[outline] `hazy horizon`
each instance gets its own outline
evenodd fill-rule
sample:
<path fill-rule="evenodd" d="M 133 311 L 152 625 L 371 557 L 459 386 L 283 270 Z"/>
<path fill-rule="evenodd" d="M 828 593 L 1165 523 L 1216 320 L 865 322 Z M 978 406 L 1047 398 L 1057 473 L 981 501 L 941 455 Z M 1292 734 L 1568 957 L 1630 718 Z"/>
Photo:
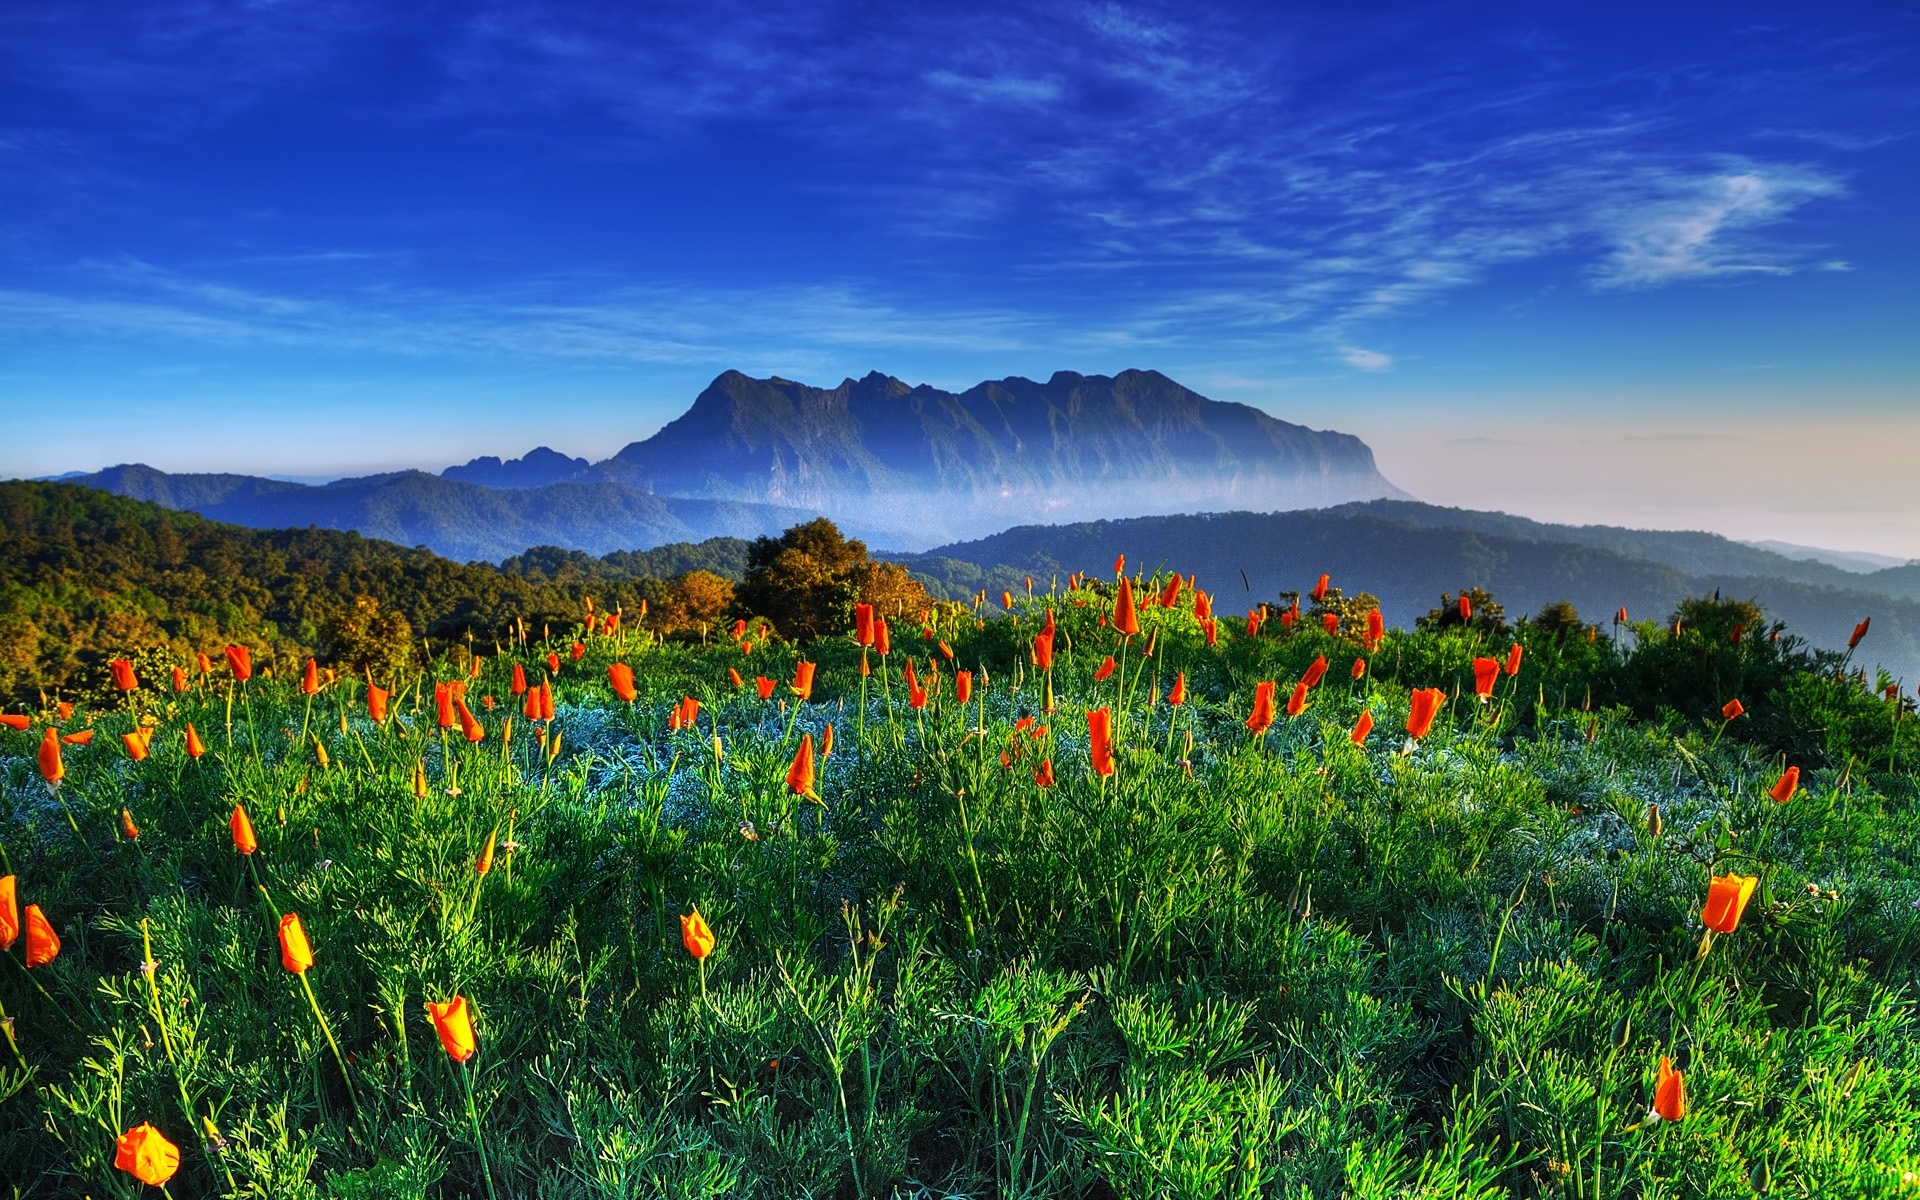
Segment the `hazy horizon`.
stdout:
<path fill-rule="evenodd" d="M 1735 537 L 1920 558 L 1920 281 L 1917 17 L 1897 10 L 1738 5 L 1533 12 L 1483 4 L 1401 5 L 1354 20 L 1346 8 L 1094 3 L 972 6 L 953 12 L 858 6 L 569 7 L 494 0 L 458 12 L 336 0 L 300 6 L 24 2 L 0 15 L 0 475 L 30 477 L 139 461 L 166 470 L 330 477 L 522 455 L 537 444 L 596 460 L 656 430 L 725 368 L 830 385 L 874 370 L 957 390 L 984 379 L 1153 368 L 1207 395 L 1367 440 L 1387 478 L 1422 500 L 1567 522 L 1710 530 Z"/>

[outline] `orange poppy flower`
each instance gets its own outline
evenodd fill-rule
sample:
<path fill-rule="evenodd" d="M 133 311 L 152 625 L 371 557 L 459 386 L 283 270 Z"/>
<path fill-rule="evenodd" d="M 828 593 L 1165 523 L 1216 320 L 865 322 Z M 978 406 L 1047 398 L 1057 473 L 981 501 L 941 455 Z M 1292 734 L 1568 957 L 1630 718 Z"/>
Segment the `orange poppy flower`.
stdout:
<path fill-rule="evenodd" d="M 442 729 L 448 729 L 452 727 L 456 719 L 453 707 L 454 697 L 451 689 L 446 683 L 436 683 L 434 690 L 437 726 Z"/>
<path fill-rule="evenodd" d="M 1206 646 L 1212 647 L 1217 644 L 1217 624 L 1213 619 L 1209 618 L 1202 623 Z"/>
<path fill-rule="evenodd" d="M 1340 621 L 1338 615 L 1332 612 L 1322 613 L 1322 623 L 1324 631 L 1331 636 L 1338 636 L 1340 627 Z"/>
<path fill-rule="evenodd" d="M 540 720 L 551 722 L 555 717 L 555 710 L 553 698 L 553 691 L 550 682 L 544 682 L 541 689 L 541 707 Z"/>
<path fill-rule="evenodd" d="M 486 843 L 475 865 L 476 874 L 483 877 L 491 871 L 496 847 L 497 833 L 497 828 L 490 832 Z"/>
<path fill-rule="evenodd" d="M 972 671 L 962 670 L 955 673 L 955 689 L 957 702 L 964 705 L 969 702 L 972 694 Z"/>
<path fill-rule="evenodd" d="M 1095 772 L 1102 776 L 1110 776 L 1116 772 L 1111 733 L 1111 712 L 1106 707 L 1088 711 L 1087 715 L 1090 761 Z"/>
<path fill-rule="evenodd" d="M 1323 678 L 1328 668 L 1328 662 L 1324 655 L 1317 657 L 1304 673 L 1301 682 L 1309 689 L 1318 685 Z"/>
<path fill-rule="evenodd" d="M 549 652 L 546 657 L 549 674 L 557 674 L 560 668 L 561 662 L 557 653 L 553 652 Z"/>
<path fill-rule="evenodd" d="M 1288 717 L 1298 717 L 1305 709 L 1309 692 L 1309 688 L 1305 681 L 1297 683 L 1290 696 L 1286 710 Z"/>
<path fill-rule="evenodd" d="M 1261 619 L 1259 611 L 1249 611 L 1245 629 L 1246 636 L 1251 638 L 1257 635 Z M 1283 625 L 1290 623 L 1290 613 L 1287 619 L 1283 621 Z"/>
<path fill-rule="evenodd" d="M 571 644 L 570 649 L 571 658 L 576 661 L 582 658 L 586 649 L 583 643 L 576 641 Z"/>
<path fill-rule="evenodd" d="M 1171 609 L 1177 604 L 1182 584 L 1182 577 L 1175 573 L 1168 582 L 1159 599 L 1160 608 Z"/>
<path fill-rule="evenodd" d="M 1702 922 L 1710 929 L 1723 934 L 1730 934 L 1736 931 L 1742 914 L 1757 885 L 1758 878 L 1731 873 L 1725 876 L 1711 878 L 1708 897 L 1702 912 Z"/>
<path fill-rule="evenodd" d="M 134 841 L 139 838 L 140 832 L 132 817 L 129 809 L 123 807 L 121 813 L 122 831 L 127 840 Z"/>
<path fill-rule="evenodd" d="M 794 795 L 809 796 L 814 795 L 815 774 L 814 761 L 814 748 L 812 734 L 804 734 L 793 758 L 786 776 L 787 789 Z"/>
<path fill-rule="evenodd" d="M 90 745 L 95 733 L 91 728 L 62 735 L 60 741 L 65 744 L 84 746 Z"/>
<path fill-rule="evenodd" d="M 1854 629 L 1849 640 L 1849 650 L 1856 648 L 1866 635 L 1869 629 L 1871 617 L 1863 619 Z"/>
<path fill-rule="evenodd" d="M 696 906 L 691 915 L 684 915 L 680 917 L 685 948 L 696 960 L 702 960 L 711 954 L 717 943 L 715 936 L 704 920 Z"/>
<path fill-rule="evenodd" d="M 1055 786 L 1056 780 L 1050 757 L 1042 760 L 1038 768 L 1033 771 L 1032 775 L 1036 785 L 1042 788 L 1050 788 Z"/>
<path fill-rule="evenodd" d="M 1197 620 L 1205 621 L 1212 619 L 1211 598 L 1207 593 L 1196 590 L 1193 610 L 1193 614 Z"/>
<path fill-rule="evenodd" d="M 17 877 L 12 873 L 0 878 L 0 952 L 10 951 L 21 931 L 20 915 L 17 902 Z"/>
<path fill-rule="evenodd" d="M 733 637 L 738 640 L 744 637 L 747 629 L 747 621 L 743 618 L 737 618 L 733 627 Z"/>
<path fill-rule="evenodd" d="M 887 657 L 890 653 L 890 628 L 888 622 L 883 618 L 876 618 L 874 631 L 875 635 L 874 649 L 883 657 Z"/>
<path fill-rule="evenodd" d="M 1277 690 L 1277 683 L 1270 681 L 1264 681 L 1257 684 L 1252 710 L 1245 723 L 1247 728 L 1256 735 L 1264 734 L 1272 725 L 1275 715 L 1275 698 Z"/>
<path fill-rule="evenodd" d="M 61 941 L 38 904 L 29 904 L 25 910 L 25 965 L 30 968 L 41 966 L 54 960 L 61 951 Z"/>
<path fill-rule="evenodd" d="M 369 683 L 366 698 L 366 708 L 369 719 L 376 724 L 382 724 L 386 721 L 390 694 L 388 690 Z"/>
<path fill-rule="evenodd" d="M 855 642 L 864 648 L 873 645 L 876 631 L 872 604 L 863 603 L 855 605 Z"/>
<path fill-rule="evenodd" d="M 1322 573 L 1310 594 L 1310 598 L 1316 602 L 1324 600 L 1328 592 L 1330 580 L 1330 575 Z"/>
<path fill-rule="evenodd" d="M 823 760 L 830 757 L 833 753 L 835 741 L 835 732 L 833 723 L 828 723 L 825 727 L 823 734 L 820 755 Z"/>
<path fill-rule="evenodd" d="M 1367 615 L 1367 640 L 1370 648 L 1375 648 L 1384 637 L 1385 630 L 1384 617 L 1380 610 L 1376 608 L 1369 611 Z"/>
<path fill-rule="evenodd" d="M 1178 672 L 1176 680 L 1168 695 L 1168 703 L 1173 707 L 1178 707 L 1184 704 L 1186 697 L 1186 680 L 1184 672 Z"/>
<path fill-rule="evenodd" d="M 1116 669 L 1116 662 L 1112 655 L 1108 655 L 1096 670 L 1093 677 L 1096 682 L 1105 680 L 1113 675 Z"/>
<path fill-rule="evenodd" d="M 756 677 L 756 690 L 760 699 L 765 700 L 771 699 L 776 684 L 774 680 L 764 677 Z"/>
<path fill-rule="evenodd" d="M 1370 710 L 1363 710 L 1349 736 L 1351 742 L 1356 746 L 1363 745 L 1367 740 L 1373 728 L 1374 720 Z"/>
<path fill-rule="evenodd" d="M 517 697 L 523 695 L 527 690 L 528 686 L 523 666 L 517 662 L 513 664 L 510 685 L 510 694 Z"/>
<path fill-rule="evenodd" d="M 180 1149 L 150 1123 L 141 1123 L 116 1138 L 115 1167 L 131 1175 L 147 1186 L 163 1186 L 176 1174 L 180 1161 Z"/>
<path fill-rule="evenodd" d="M 1351 679 L 1358 680 L 1364 677 L 1367 671 L 1367 660 L 1363 657 L 1355 657 L 1350 670 Z"/>
<path fill-rule="evenodd" d="M 802 700 L 810 700 L 817 664 L 806 661 L 800 661 L 796 663 L 793 680 L 790 686 L 792 691 Z"/>
<path fill-rule="evenodd" d="M 937 680 L 937 676 L 930 674 L 926 686 L 922 685 L 916 676 L 912 659 L 908 658 L 903 674 L 908 690 L 908 705 L 914 709 L 923 709 L 928 703 L 930 690 Z"/>
<path fill-rule="evenodd" d="M 621 699 L 629 703 L 634 702 L 637 696 L 632 668 L 626 664 L 617 662 L 609 665 L 608 674 L 611 685 L 616 695 Z"/>
<path fill-rule="evenodd" d="M 1687 1114 L 1687 1105 L 1683 1073 L 1673 1068 L 1670 1057 L 1662 1056 L 1659 1060 L 1653 1106 L 1653 1110 L 1662 1120 L 1680 1122 Z"/>
<path fill-rule="evenodd" d="M 1036 667 L 1042 671 L 1050 671 L 1053 664 L 1053 634 L 1046 632 L 1033 636 L 1033 657 Z"/>
<path fill-rule="evenodd" d="M 62 722 L 68 720 L 71 716 L 74 710 L 74 705 L 70 702 L 61 701 L 57 706 L 58 719 Z"/>
<path fill-rule="evenodd" d="M 1441 705 L 1445 699 L 1445 693 L 1437 688 L 1422 688 L 1413 690 L 1410 700 L 1410 713 L 1406 728 L 1408 735 L 1415 741 L 1425 738 L 1430 731 Z"/>
<path fill-rule="evenodd" d="M 1487 657 L 1476 657 L 1471 664 L 1475 678 L 1475 692 L 1477 697 L 1484 699 L 1491 697 L 1493 690 L 1501 669 L 1500 664 L 1497 660 Z"/>
<path fill-rule="evenodd" d="M 243 683 L 251 678 L 250 647 L 230 645 L 226 647 L 224 652 L 234 679 Z"/>
<path fill-rule="evenodd" d="M 314 696 L 319 691 L 320 685 L 317 664 L 313 658 L 309 658 L 306 663 L 300 686 L 301 692 L 308 696 Z"/>
<path fill-rule="evenodd" d="M 478 743 L 484 739 L 484 728 L 462 700 L 455 700 L 455 706 L 457 715 L 464 737 L 471 743 Z"/>
<path fill-rule="evenodd" d="M 1113 615 L 1113 627 L 1124 637 L 1130 637 L 1140 632 L 1130 579 L 1123 576 L 1120 580 Z"/>
<path fill-rule="evenodd" d="M 1769 791 L 1769 796 L 1777 802 L 1784 803 L 1790 800 L 1797 793 L 1800 777 L 1800 768 L 1789 765 Z"/>
<path fill-rule="evenodd" d="M 1013 606 L 1013 599 L 1011 591 L 1003 590 L 1002 599 L 1003 609 L 1010 610 Z"/>
<path fill-rule="evenodd" d="M 203 652 L 196 652 L 196 668 L 199 674 L 203 675 L 208 674 L 211 670 L 211 661 L 208 655 Z"/>
<path fill-rule="evenodd" d="M 62 756 L 58 731 L 50 725 L 45 731 L 37 753 L 37 763 L 39 771 L 49 785 L 58 785 L 66 773 Z"/>
<path fill-rule="evenodd" d="M 233 844 L 238 852 L 244 855 L 252 855 L 258 848 L 258 843 L 249 817 L 243 805 L 236 804 L 229 822 Z"/>
<path fill-rule="evenodd" d="M 188 689 L 188 675 L 184 668 L 175 666 L 172 670 L 171 677 L 172 689 L 176 694 L 183 693 Z"/>
<path fill-rule="evenodd" d="M 1521 665 L 1524 653 L 1524 646 L 1516 641 L 1509 649 L 1504 668 L 1505 674 L 1511 677 L 1517 675 Z"/>
<path fill-rule="evenodd" d="M 1458 599 L 1458 611 L 1461 622 L 1469 622 L 1472 617 L 1472 607 L 1468 595 L 1463 592 Z"/>
<path fill-rule="evenodd" d="M 189 722 L 184 733 L 186 751 L 191 758 L 196 759 L 204 755 L 206 749 L 204 744 L 193 724 Z"/>
<path fill-rule="evenodd" d="M 1122 574 L 1125 568 L 1126 557 L 1123 553 L 1117 556 L 1114 566 L 1114 573 L 1117 577 Z"/>
<path fill-rule="evenodd" d="M 20 714 L 0 714 L 0 725 L 18 731 L 24 731 L 30 727 L 31 720 L 28 716 Z"/>
<path fill-rule="evenodd" d="M 1723 705 L 1721 711 L 1725 720 L 1731 721 L 1743 715 L 1746 711 L 1741 701 L 1736 697 Z"/>
<path fill-rule="evenodd" d="M 283 968 L 295 974 L 302 974 L 313 966 L 315 961 L 313 952 L 299 915 L 290 911 L 281 918 L 278 930 Z"/>
<path fill-rule="evenodd" d="M 139 686 L 135 672 L 130 661 L 124 658 L 110 661 L 109 666 L 112 684 L 118 690 L 124 692 L 134 690 Z"/>
<path fill-rule="evenodd" d="M 463 995 L 457 994 L 451 1000 L 443 1002 L 427 1002 L 426 1007 L 429 1018 L 444 1049 L 453 1061 L 463 1063 L 477 1053 L 477 1042 L 472 1025 L 468 1003 Z"/>

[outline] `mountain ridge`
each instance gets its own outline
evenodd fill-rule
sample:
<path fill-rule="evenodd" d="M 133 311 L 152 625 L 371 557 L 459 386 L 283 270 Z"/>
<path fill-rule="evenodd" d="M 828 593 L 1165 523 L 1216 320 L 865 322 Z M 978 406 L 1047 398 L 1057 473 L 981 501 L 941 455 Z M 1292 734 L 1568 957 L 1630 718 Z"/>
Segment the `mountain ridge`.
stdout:
<path fill-rule="evenodd" d="M 663 493 L 796 505 L 843 517 L 882 504 L 914 527 L 975 534 L 1030 516 L 1126 515 L 1248 503 L 1289 508 L 1405 494 L 1380 475 L 1370 449 L 1358 437 L 1286 423 L 1248 405 L 1212 400 L 1155 371 L 1126 370 L 1112 377 L 1057 371 L 1043 384 L 1014 375 L 955 393 L 873 372 L 825 390 L 775 376 L 762 381 L 731 370 L 717 377 L 681 417 L 594 467 L 604 475 Z"/>

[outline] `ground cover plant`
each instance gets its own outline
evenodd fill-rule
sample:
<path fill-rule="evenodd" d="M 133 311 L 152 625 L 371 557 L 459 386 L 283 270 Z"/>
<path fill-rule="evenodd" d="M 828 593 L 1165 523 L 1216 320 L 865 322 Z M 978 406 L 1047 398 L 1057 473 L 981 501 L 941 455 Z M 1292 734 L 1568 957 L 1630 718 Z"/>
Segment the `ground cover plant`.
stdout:
<path fill-rule="evenodd" d="M 268 673 L 244 646 L 129 654 L 81 691 L 0 727 L 1 1173 L 18 1196 L 545 1197 L 1920 1196 L 1920 1028 L 1911 1009 L 1920 932 L 1912 704 L 1719 598 L 1664 621 L 1512 620 L 1472 593 L 1405 633 L 1326 583 L 1248 614 L 1216 612 L 1194 581 L 1120 565 L 1099 579 L 1073 577 L 893 618 L 813 593 L 839 621 L 804 643 L 747 614 L 702 645 L 583 608 L 569 628 L 503 624 L 426 661 L 397 652 L 378 675 L 308 663 Z"/>

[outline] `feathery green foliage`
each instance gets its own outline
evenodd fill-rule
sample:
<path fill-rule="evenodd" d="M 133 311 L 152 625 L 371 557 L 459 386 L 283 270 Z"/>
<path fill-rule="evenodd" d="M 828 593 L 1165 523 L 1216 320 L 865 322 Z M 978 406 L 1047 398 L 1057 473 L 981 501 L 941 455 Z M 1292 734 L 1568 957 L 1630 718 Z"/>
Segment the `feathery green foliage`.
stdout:
<path fill-rule="evenodd" d="M 752 627 L 752 646 L 662 642 L 643 630 L 583 638 L 575 621 L 486 654 L 395 668 L 390 720 L 368 720 L 365 677 L 345 674 L 307 698 L 288 669 L 232 687 L 219 669 L 173 694 L 152 655 L 137 692 L 0 735 L 0 851 L 65 943 L 54 962 L 27 971 L 17 944 L 0 970 L 14 1051 L 0 1050 L 0 1160 L 21 1196 L 135 1196 L 141 1189 L 113 1166 L 113 1135 L 144 1119 L 182 1146 L 175 1197 L 826 1197 L 889 1196 L 1356 1197 L 1910 1195 L 1920 1163 L 1920 1029 L 1911 1006 L 1920 936 L 1913 715 L 1785 639 L 1708 645 L 1652 624 L 1602 636 L 1520 622 L 1521 669 L 1476 701 L 1471 662 L 1509 649 L 1475 626 L 1388 635 L 1373 651 L 1305 622 L 1248 637 L 1224 617 L 1211 646 L 1185 592 L 1124 644 L 1110 628 L 1111 588 L 1092 586 L 895 622 L 888 659 L 834 635 L 801 647 Z M 1332 664 L 1302 713 L 1252 737 L 1244 723 L 1258 681 L 1291 683 L 1321 655 Z M 1742 923 L 1700 956 L 1707 879 L 1733 870 L 1761 880 Z M 459 993 L 474 1005 L 479 1052 L 462 1066 L 440 1051 L 422 1006 Z M 95 731 L 54 790 L 36 772 L 34 752 L 46 724 Z M 312 1002 L 280 961 L 275 925 L 297 910 L 313 941 Z M 1678 1123 L 1648 1117 L 1660 1056 L 1683 1070 L 1692 1111 Z M 434 688 L 462 681 L 483 740 L 436 726 Z M 785 783 L 798 744 L 836 733 L 811 800 Z M 508 689 L 514 664 L 555 689 L 555 721 L 530 721 Z M 1086 711 L 1114 713 L 1115 774 L 1089 769 Z M 1405 744 L 1410 687 L 1451 697 L 1429 737 Z M 719 945 L 696 965 L 676 920 L 699 906 Z M 1727 726 L 1699 706 L 1733 681 L 1755 714 Z M 1049 608 L 1060 628 L 1050 679 L 1026 651 Z M 243 859 L 227 830 L 236 803 L 251 813 L 261 849 Z M 1784 805 L 1767 798 L 1784 759 L 1803 768 L 1801 793 Z M 119 737 L 137 722 L 156 728 L 150 758 L 130 762 Z M 933 700 L 909 709 L 900 669 L 911 654 Z M 800 657 L 820 664 L 809 701 L 784 686 Z M 637 699 L 614 699 L 607 669 L 633 667 Z M 687 695 L 701 702 L 691 729 L 668 719 Z M 210 746 L 197 761 L 183 749 L 188 721 Z M 1363 746 L 1348 737 L 1362 710 L 1378 723 Z M 972 701 L 957 702 L 956 670 L 971 670 Z"/>

